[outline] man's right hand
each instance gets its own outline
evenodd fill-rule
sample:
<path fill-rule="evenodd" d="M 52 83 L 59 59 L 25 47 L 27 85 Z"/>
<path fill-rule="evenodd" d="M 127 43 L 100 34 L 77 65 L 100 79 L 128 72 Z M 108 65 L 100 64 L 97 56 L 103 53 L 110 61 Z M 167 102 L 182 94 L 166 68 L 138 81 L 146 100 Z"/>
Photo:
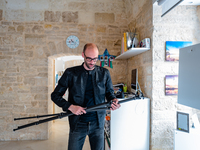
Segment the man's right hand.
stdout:
<path fill-rule="evenodd" d="M 86 114 L 85 108 L 84 108 L 80 106 L 74 105 L 73 104 L 67 109 L 70 110 L 73 114 L 78 115 Z"/>

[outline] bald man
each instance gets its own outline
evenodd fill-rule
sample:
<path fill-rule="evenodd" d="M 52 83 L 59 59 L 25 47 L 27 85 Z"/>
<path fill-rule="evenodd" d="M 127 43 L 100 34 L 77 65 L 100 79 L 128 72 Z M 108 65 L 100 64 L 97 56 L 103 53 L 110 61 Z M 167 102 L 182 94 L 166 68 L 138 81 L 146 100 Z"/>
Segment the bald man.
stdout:
<path fill-rule="evenodd" d="M 105 102 L 105 97 L 107 101 L 113 101 L 111 106 L 111 110 L 117 110 L 120 106 L 114 94 L 113 87 L 109 71 L 105 68 L 96 65 L 98 58 L 99 51 L 97 46 L 92 43 L 88 43 L 83 47 L 82 57 L 84 58 L 84 62 L 82 65 L 69 68 L 67 68 L 62 76 L 59 81 L 57 86 L 51 95 L 52 101 L 64 110 L 62 111 L 68 111 L 73 113 L 75 115 L 69 116 L 69 122 L 70 128 L 68 146 L 68 150 L 82 150 L 85 140 L 85 139 L 88 134 L 91 150 L 104 150 L 104 119 L 106 114 L 105 110 L 101 111 L 97 111 L 91 112 L 86 113 L 85 109 L 88 107 L 103 103 Z M 67 101 L 62 97 L 68 88 L 69 93 Z"/>

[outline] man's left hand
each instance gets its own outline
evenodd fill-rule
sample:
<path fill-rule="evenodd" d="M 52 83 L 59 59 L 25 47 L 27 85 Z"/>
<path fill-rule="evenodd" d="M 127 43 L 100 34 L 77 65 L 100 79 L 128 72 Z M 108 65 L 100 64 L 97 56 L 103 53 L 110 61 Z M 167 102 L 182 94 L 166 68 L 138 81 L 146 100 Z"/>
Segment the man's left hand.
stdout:
<path fill-rule="evenodd" d="M 119 104 L 118 103 L 118 98 L 117 100 L 116 98 L 112 100 L 111 108 L 109 109 L 114 110 L 115 110 L 119 108 L 120 107 L 122 106 Z"/>

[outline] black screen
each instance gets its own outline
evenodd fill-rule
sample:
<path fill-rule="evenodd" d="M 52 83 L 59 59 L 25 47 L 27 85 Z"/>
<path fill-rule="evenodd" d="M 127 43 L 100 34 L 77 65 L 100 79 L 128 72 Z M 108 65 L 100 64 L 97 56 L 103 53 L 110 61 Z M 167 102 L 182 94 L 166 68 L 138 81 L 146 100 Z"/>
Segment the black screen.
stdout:
<path fill-rule="evenodd" d="M 132 71 L 131 84 L 131 88 L 135 90 L 137 90 L 137 69 L 133 69 Z"/>

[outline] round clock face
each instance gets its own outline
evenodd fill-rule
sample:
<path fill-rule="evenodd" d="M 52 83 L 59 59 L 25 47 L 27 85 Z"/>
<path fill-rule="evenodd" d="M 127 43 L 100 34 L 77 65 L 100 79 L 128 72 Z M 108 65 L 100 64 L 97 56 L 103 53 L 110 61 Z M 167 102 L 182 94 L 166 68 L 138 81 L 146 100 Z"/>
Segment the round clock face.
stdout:
<path fill-rule="evenodd" d="M 73 35 L 72 35 L 68 37 L 66 41 L 66 43 L 68 47 L 73 49 L 77 47 L 78 47 L 79 43 L 79 41 L 78 37 L 77 37 Z"/>

